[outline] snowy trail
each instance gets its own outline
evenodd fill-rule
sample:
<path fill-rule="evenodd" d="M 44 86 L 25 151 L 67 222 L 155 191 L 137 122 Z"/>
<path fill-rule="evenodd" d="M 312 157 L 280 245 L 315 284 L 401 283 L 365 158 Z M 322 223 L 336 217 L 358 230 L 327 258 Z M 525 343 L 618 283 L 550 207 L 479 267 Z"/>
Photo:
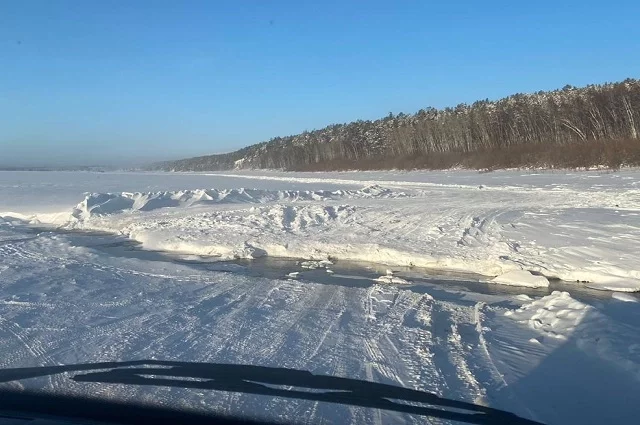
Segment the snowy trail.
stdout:
<path fill-rule="evenodd" d="M 405 316 L 417 314 L 418 303 L 433 300 L 428 296 L 377 285 L 367 289 L 292 281 L 249 280 L 242 277 L 212 273 L 207 279 L 216 279 L 217 283 L 193 282 L 176 283 L 170 276 L 161 279 L 166 267 L 177 268 L 171 274 L 181 275 L 183 266 L 161 263 L 162 270 L 144 271 L 145 264 L 112 265 L 109 260 L 65 246 L 60 235 L 50 235 L 39 241 L 20 242 L 3 252 L 12 272 L 3 279 L 1 312 L 4 348 L 13 355 L 4 359 L 2 367 L 30 366 L 147 358 L 239 363 L 296 368 L 321 373 L 406 385 L 447 396 L 447 388 L 439 369 L 428 360 L 434 355 L 429 351 L 427 325 L 423 329 L 404 326 Z M 217 395 L 206 398 L 207 405 L 236 414 L 256 400 L 234 394 Z M 145 391 L 125 387 L 108 391 L 109 397 L 145 397 Z M 310 420 L 336 416 L 336 406 L 316 406 Z M 292 408 L 290 401 L 274 400 L 267 403 L 266 412 Z M 50 258 L 39 255 L 44 241 L 56 248 L 57 256 Z M 92 387 L 67 381 L 65 391 L 90 392 Z M 351 408 L 354 421 L 371 420 L 371 412 Z M 303 403 L 288 413 L 295 417 L 304 416 L 309 407 Z M 47 280 L 29 278 L 45 270 L 49 271 Z M 62 388 L 62 378 L 48 384 L 49 389 Z M 465 400 L 466 391 L 457 391 L 448 395 Z M 167 390 L 158 389 L 157 397 L 168 400 Z M 197 407 L 190 398 L 188 407 Z"/>
<path fill-rule="evenodd" d="M 640 340 L 640 328 L 617 310 L 596 309 L 566 296 L 549 296 L 537 301 L 524 296 L 472 294 L 434 284 L 417 291 L 399 286 L 372 283 L 367 287 L 353 287 L 300 280 L 276 280 L 209 271 L 184 264 L 107 256 L 103 252 L 74 245 L 65 234 L 45 233 L 33 238 L 17 238 L 0 246 L 0 257 L 5 268 L 0 274 L 0 364 L 2 368 L 140 359 L 157 359 L 279 366 L 398 385 L 426 391 L 451 399 L 487 404 L 548 423 L 575 413 L 558 406 L 553 410 L 521 388 L 519 382 L 535 375 L 536 363 L 564 348 L 561 342 L 580 337 L 574 349 L 576 358 L 595 363 L 599 371 L 640 371 L 640 349 L 623 347 L 626 341 Z M 280 419 L 293 418 L 310 422 L 424 423 L 425 418 L 360 408 L 229 393 L 79 383 L 60 375 L 21 381 L 22 386 L 98 396 L 181 404 L 188 408 Z M 566 339 L 545 337 L 555 322 L 548 318 L 546 327 L 539 328 L 526 315 L 542 307 L 554 312 L 556 319 L 565 317 L 564 308 L 573 321 L 584 326 L 556 326 L 552 331 Z M 626 389 L 640 389 L 640 374 L 631 375 L 622 383 Z M 607 340 L 603 350 L 590 341 L 606 329 Z M 617 416 L 625 420 L 635 413 L 631 404 Z M 582 409 L 585 424 L 595 413 Z M 560 381 L 579 394 L 580 386 Z M 615 303 L 632 306 L 639 305 L 611 299 Z M 571 315 L 573 310 L 585 312 L 579 317 Z M 428 423 L 443 423 L 434 417 Z M 12 381 L 1 385 L 18 386 Z M 589 368 L 580 371 L 589 376 Z"/>

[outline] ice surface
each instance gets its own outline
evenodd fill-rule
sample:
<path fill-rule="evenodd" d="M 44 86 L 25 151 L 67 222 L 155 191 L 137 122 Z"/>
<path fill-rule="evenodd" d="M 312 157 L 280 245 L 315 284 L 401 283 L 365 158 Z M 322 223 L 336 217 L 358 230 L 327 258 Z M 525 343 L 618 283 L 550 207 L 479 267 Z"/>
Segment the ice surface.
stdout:
<path fill-rule="evenodd" d="M 544 276 L 534 275 L 528 271 L 518 270 L 513 270 L 491 279 L 491 282 L 501 284 L 515 286 L 520 286 L 536 288 L 547 287 L 549 286 L 549 282 Z"/>

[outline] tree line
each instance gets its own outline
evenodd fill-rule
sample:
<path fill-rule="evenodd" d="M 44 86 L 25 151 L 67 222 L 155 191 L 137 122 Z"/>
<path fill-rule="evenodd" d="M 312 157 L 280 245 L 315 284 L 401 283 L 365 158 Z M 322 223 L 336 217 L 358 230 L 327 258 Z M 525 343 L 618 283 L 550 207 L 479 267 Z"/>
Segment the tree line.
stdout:
<path fill-rule="evenodd" d="M 345 124 L 337 124 L 291 136 L 279 137 L 226 154 L 212 155 L 157 164 L 155 168 L 179 171 L 223 170 L 237 168 L 262 168 L 292 170 L 310 170 L 376 168 L 447 168 L 453 166 L 484 168 L 537 165 L 541 166 L 640 165 L 640 80 L 628 79 L 617 83 L 608 83 L 577 88 L 568 85 L 558 90 L 528 94 L 516 94 L 496 101 L 482 100 L 443 109 L 427 108 L 412 114 L 392 114 L 377 120 L 360 120 Z"/>

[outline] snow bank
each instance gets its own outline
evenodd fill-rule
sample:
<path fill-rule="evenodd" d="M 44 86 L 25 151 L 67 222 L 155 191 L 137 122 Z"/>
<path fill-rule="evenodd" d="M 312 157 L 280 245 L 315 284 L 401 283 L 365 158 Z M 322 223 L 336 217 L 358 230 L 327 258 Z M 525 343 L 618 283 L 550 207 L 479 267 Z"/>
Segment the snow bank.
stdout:
<path fill-rule="evenodd" d="M 383 198 L 394 198 L 407 196 L 402 192 L 394 192 L 376 185 L 371 185 L 359 190 L 313 191 L 288 191 L 282 190 L 276 191 L 253 189 L 206 189 L 139 193 L 131 193 L 127 192 L 117 193 L 95 193 L 87 194 L 84 200 L 75 207 L 72 214 L 77 218 L 115 214 L 136 211 L 150 211 L 162 208 L 175 207 L 188 207 L 196 205 L 205 205 L 227 203 L 238 204 L 247 203 L 290 202 L 303 201 L 322 201 L 342 199 Z"/>
<path fill-rule="evenodd" d="M 527 324 L 531 328 L 537 330 L 546 335 L 554 338 L 565 339 L 572 334 L 577 326 L 592 307 L 573 299 L 568 292 L 553 291 L 551 295 L 546 296 L 524 305 L 517 310 L 505 312 L 505 315 L 510 317 L 518 322 Z"/>
<path fill-rule="evenodd" d="M 602 274 L 590 274 L 592 280 L 588 281 L 584 281 L 576 280 L 576 282 L 587 282 L 585 286 L 592 289 L 608 291 L 629 292 L 640 292 L 640 284 L 637 282 L 638 278 L 638 270 L 633 270 L 629 272 L 623 271 L 622 276 L 618 275 Z"/>
<path fill-rule="evenodd" d="M 547 276 L 607 290 L 624 291 L 640 291 L 640 272 L 633 252 L 640 250 L 640 219 L 635 211 L 620 212 L 602 208 L 573 208 L 565 202 L 566 194 L 555 192 L 489 192 L 477 189 L 471 194 L 465 189 L 413 190 L 395 191 L 373 185 L 358 190 L 310 191 L 223 189 L 144 193 L 90 194 L 74 209 L 68 228 L 117 232 L 140 242 L 149 249 L 217 257 L 221 260 L 273 256 L 314 260 L 331 258 L 471 273 L 495 277 L 491 283 L 539 288 L 549 286 Z M 555 206 L 541 211 L 537 205 L 542 203 Z M 623 231 L 624 238 L 615 236 Z"/>
<path fill-rule="evenodd" d="M 519 286 L 535 288 L 548 287 L 550 282 L 544 276 L 536 275 L 524 270 L 514 270 L 496 277 L 490 282 L 506 285 L 515 286 Z"/>
<path fill-rule="evenodd" d="M 613 292 L 612 294 L 612 298 L 620 301 L 627 302 L 636 303 L 640 302 L 640 300 L 632 295 L 625 293 Z"/>

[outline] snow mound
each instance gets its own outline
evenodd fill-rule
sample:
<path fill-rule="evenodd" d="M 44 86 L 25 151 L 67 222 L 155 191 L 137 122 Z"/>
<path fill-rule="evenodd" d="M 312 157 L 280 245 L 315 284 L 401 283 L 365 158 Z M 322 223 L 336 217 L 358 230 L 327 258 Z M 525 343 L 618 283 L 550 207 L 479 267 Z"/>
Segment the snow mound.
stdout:
<path fill-rule="evenodd" d="M 555 291 L 549 295 L 524 305 L 516 311 L 508 311 L 504 314 L 519 322 L 527 324 L 531 328 L 537 330 L 546 335 L 555 338 L 564 339 L 571 335 L 588 311 L 593 308 L 572 298 L 568 292 Z"/>
<path fill-rule="evenodd" d="M 253 226 L 260 229 L 277 229 L 292 233 L 299 232 L 310 228 L 327 225 L 336 221 L 344 221 L 356 211 L 355 207 L 346 205 L 334 206 L 312 205 L 297 206 L 277 204 L 272 206 L 256 207 L 250 210 L 251 214 L 244 221 L 245 223 L 249 222 Z"/>
<path fill-rule="evenodd" d="M 637 329 L 627 325 L 622 325 L 594 307 L 572 298 L 568 292 L 554 291 L 549 295 L 536 300 L 522 306 L 518 309 L 505 312 L 506 316 L 538 332 L 540 336 L 535 339 L 542 344 L 546 344 L 545 338 L 550 338 L 564 342 L 572 341 L 576 347 L 591 355 L 604 359 L 631 374 L 635 379 L 640 381 L 640 350 L 635 349 L 636 345 L 629 343 L 637 341 Z"/>
<path fill-rule="evenodd" d="M 157 192 L 148 192 L 94 193 L 86 194 L 85 199 L 74 208 L 72 215 L 78 219 L 85 219 L 90 217 L 137 211 L 150 211 L 161 208 L 228 203 L 263 203 L 285 201 L 291 202 L 302 201 L 320 201 L 346 199 L 377 198 L 394 198 L 408 196 L 403 192 L 395 192 L 377 185 L 371 185 L 359 190 L 338 190 L 334 191 L 320 190 L 315 191 L 283 190 L 235 189 L 205 189 Z"/>
<path fill-rule="evenodd" d="M 528 271 L 524 270 L 513 270 L 499 276 L 491 280 L 491 282 L 511 286 L 519 286 L 535 288 L 547 287 L 549 286 L 549 282 L 546 277 L 538 275 L 534 275 Z"/>
<path fill-rule="evenodd" d="M 237 259 L 254 259 L 266 256 L 267 252 L 265 250 L 256 247 L 245 241 L 242 246 L 238 248 L 233 251 L 233 257 Z"/>
<path fill-rule="evenodd" d="M 395 276 L 387 274 L 379 277 L 374 280 L 381 283 L 392 284 L 410 284 L 410 282 L 402 278 Z"/>

